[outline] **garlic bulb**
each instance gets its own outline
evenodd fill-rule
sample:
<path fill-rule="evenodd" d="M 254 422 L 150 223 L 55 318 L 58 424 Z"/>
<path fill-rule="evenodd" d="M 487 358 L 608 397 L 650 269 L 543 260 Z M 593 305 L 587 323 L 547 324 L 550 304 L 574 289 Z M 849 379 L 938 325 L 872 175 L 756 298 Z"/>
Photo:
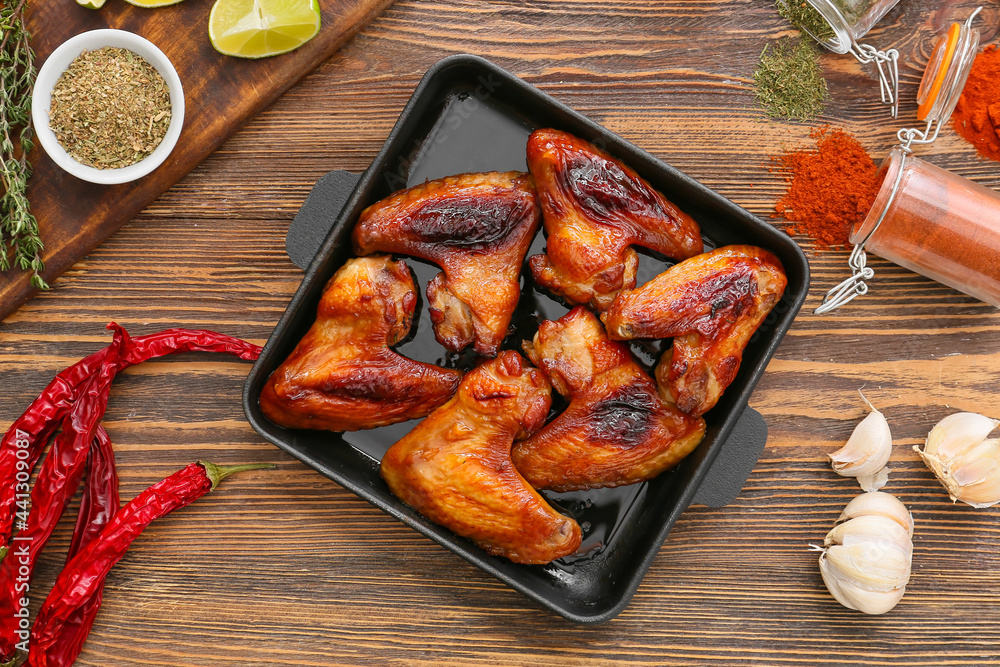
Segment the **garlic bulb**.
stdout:
<path fill-rule="evenodd" d="M 873 492 L 863 494 L 849 503 L 840 517 L 840 521 L 825 538 L 819 565 L 823 580 L 831 594 L 845 607 L 868 614 L 883 614 L 892 609 L 902 597 L 909 579 L 912 554 L 912 517 L 900 501 L 888 493 Z"/>
<path fill-rule="evenodd" d="M 892 440 L 890 430 L 884 415 L 873 406 L 862 394 L 862 398 L 871 410 L 868 416 L 857 425 L 847 443 L 839 450 L 829 455 L 834 472 L 846 477 L 856 477 L 864 491 L 876 491 L 886 485 L 889 470 L 885 467 L 891 454 Z"/>
<path fill-rule="evenodd" d="M 986 438 L 999 425 L 999 421 L 974 413 L 956 413 L 943 418 L 929 433 L 922 452 L 917 445 L 913 447 L 945 487 L 953 501 L 960 500 L 974 507 L 980 508 L 989 507 L 1000 502 L 1000 440 Z"/>

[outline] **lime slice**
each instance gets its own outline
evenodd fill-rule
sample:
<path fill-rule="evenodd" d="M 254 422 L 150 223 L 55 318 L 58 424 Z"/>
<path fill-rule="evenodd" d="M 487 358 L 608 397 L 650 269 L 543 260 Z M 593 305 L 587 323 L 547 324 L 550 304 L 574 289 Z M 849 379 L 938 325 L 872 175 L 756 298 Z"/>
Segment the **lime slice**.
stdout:
<path fill-rule="evenodd" d="M 183 0 L 127 0 L 125 1 L 133 5 L 145 8 L 155 8 L 167 6 L 179 3 Z M 90 0 L 88 1 L 97 5 L 98 7 L 104 4 L 105 0 Z M 76 1 L 84 4 L 81 0 Z"/>
<path fill-rule="evenodd" d="M 100 9 L 105 4 L 105 0 L 76 0 L 77 4 L 83 7 L 91 9 Z"/>
<path fill-rule="evenodd" d="M 318 0 L 217 0 L 212 8 L 209 20 L 209 35 L 212 45 L 223 54 L 247 58 L 262 58 L 292 51 L 308 41 L 318 33 L 320 26 L 320 12 Z"/>

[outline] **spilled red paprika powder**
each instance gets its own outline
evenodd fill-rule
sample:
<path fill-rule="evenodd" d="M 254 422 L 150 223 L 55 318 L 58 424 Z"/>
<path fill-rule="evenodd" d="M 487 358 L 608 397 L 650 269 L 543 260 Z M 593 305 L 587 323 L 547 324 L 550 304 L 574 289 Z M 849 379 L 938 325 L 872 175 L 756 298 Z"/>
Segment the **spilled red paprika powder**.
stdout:
<path fill-rule="evenodd" d="M 1000 162 L 1000 99 L 1000 49 L 995 45 L 989 45 L 980 52 L 974 61 L 967 81 L 952 116 L 953 124 L 957 133 L 973 145 L 982 156 Z"/>
<path fill-rule="evenodd" d="M 843 130 L 824 126 L 813 130 L 809 136 L 816 141 L 815 148 L 787 152 L 771 159 L 786 173 L 787 190 L 776 204 L 774 217 L 782 217 L 794 223 L 785 229 L 789 235 L 804 234 L 813 238 L 819 248 L 824 249 L 834 246 L 846 246 L 851 228 L 865 217 L 873 202 L 881 184 L 878 179 L 876 165 L 857 139 Z"/>

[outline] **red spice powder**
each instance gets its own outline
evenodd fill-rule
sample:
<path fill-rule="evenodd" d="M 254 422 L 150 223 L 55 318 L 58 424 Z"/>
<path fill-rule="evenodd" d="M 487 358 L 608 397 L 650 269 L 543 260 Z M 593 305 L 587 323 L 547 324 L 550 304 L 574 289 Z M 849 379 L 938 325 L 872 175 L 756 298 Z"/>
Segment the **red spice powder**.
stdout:
<path fill-rule="evenodd" d="M 953 124 L 958 134 L 971 143 L 982 156 L 1000 162 L 1000 138 L 997 133 L 1000 129 L 1000 52 L 995 45 L 988 45 L 974 60 L 967 82 L 952 117 Z"/>
<path fill-rule="evenodd" d="M 823 126 L 812 131 L 809 136 L 817 142 L 814 149 L 789 152 L 771 159 L 790 174 L 785 179 L 788 185 L 785 195 L 776 203 L 774 217 L 781 216 L 795 224 L 785 228 L 790 235 L 805 234 L 815 239 L 818 247 L 824 249 L 834 246 L 846 246 L 851 228 L 866 216 L 880 187 L 875 164 L 862 145 L 851 135 L 842 130 Z"/>

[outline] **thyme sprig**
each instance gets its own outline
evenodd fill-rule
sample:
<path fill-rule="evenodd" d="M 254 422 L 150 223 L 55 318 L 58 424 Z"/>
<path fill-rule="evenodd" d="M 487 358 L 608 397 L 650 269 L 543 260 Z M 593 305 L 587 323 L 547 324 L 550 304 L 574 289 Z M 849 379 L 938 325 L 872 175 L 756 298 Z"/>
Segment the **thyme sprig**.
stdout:
<path fill-rule="evenodd" d="M 49 287 L 39 273 L 45 268 L 40 256 L 43 245 L 39 235 L 37 221 L 31 212 L 26 192 L 32 169 L 27 157 L 33 146 L 33 134 L 30 120 L 31 110 L 31 94 L 37 72 L 34 63 L 34 54 L 30 46 L 30 35 L 25 27 L 25 0 L 14 5 L 8 0 L 0 0 L 0 30 L 3 36 L 0 42 L 0 186 L 4 190 L 0 199 L 0 271 L 5 271 L 13 266 L 32 271 L 31 284 L 41 290 Z"/>

